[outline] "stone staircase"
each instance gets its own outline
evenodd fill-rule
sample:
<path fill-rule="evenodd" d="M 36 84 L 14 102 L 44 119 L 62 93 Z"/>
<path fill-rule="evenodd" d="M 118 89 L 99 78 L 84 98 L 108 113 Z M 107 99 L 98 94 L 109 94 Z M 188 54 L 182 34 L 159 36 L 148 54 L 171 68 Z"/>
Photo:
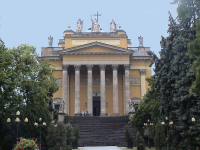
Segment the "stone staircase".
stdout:
<path fill-rule="evenodd" d="M 71 123 L 73 127 L 74 127 L 78 126 L 80 130 L 80 138 L 78 142 L 78 146 L 80 147 L 87 146 L 117 146 L 126 147 L 127 143 L 124 138 L 125 126 L 126 125 L 131 126 L 127 124 L 129 120 L 128 117 L 129 116 L 109 117 L 89 116 L 83 116 L 85 117 L 77 116 L 66 116 L 66 121 Z M 135 129 L 131 128 L 132 131 L 135 136 L 134 130 Z"/>

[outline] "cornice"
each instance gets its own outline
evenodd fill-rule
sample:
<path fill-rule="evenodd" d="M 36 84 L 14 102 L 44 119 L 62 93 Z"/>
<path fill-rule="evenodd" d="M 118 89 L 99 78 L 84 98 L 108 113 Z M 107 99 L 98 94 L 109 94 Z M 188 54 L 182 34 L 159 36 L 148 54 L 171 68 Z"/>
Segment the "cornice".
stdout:
<path fill-rule="evenodd" d="M 60 56 L 65 55 L 131 55 L 134 53 L 128 52 L 66 52 L 59 55 L 62 55 Z"/>
<path fill-rule="evenodd" d="M 131 56 L 131 60 L 151 60 L 153 58 L 150 56 Z"/>
<path fill-rule="evenodd" d="M 61 61 L 62 60 L 60 56 L 48 56 L 44 57 L 39 57 L 39 61 L 44 61 L 42 60 L 48 59 L 52 61 Z"/>

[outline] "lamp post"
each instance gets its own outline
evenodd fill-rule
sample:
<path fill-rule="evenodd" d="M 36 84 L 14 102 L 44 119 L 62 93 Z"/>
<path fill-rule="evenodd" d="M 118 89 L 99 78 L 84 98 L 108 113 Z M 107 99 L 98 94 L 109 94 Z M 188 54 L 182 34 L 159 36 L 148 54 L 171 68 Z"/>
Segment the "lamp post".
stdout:
<path fill-rule="evenodd" d="M 166 125 L 167 128 L 167 150 L 169 150 L 169 138 L 168 138 L 168 127 L 169 125 L 173 125 L 173 121 L 171 121 L 169 122 L 169 120 L 168 117 L 165 117 L 165 119 L 166 121 L 165 122 L 164 121 L 161 122 L 162 125 Z M 165 123 L 166 122 L 166 123 Z"/>
<path fill-rule="evenodd" d="M 17 136 L 16 141 L 18 144 L 18 131 L 20 119 L 18 117 L 20 116 L 20 112 L 18 110 L 16 113 L 16 117 L 17 116 L 15 120 L 17 127 Z M 7 118 L 7 123 L 10 123 L 11 121 L 11 119 L 9 118 Z M 27 123 L 28 122 L 28 118 L 25 118 L 24 122 Z"/>
<path fill-rule="evenodd" d="M 39 124 L 35 122 L 34 124 L 35 126 L 40 128 L 40 143 L 39 150 L 41 150 L 41 127 L 47 126 L 46 125 L 46 123 L 44 121 L 42 124 L 42 118 L 39 118 Z"/>
<path fill-rule="evenodd" d="M 150 126 L 153 126 L 153 122 L 152 124 L 148 118 L 147 123 L 144 123 L 144 126 L 148 126 L 149 131 L 148 136 L 148 146 L 150 149 Z"/>

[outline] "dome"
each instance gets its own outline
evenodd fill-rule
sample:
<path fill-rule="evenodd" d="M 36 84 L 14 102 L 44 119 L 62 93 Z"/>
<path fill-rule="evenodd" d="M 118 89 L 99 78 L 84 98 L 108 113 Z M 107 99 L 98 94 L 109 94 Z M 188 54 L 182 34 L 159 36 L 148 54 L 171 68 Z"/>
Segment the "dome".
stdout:
<path fill-rule="evenodd" d="M 70 26 L 63 32 L 74 32 L 70 27 Z"/>
<path fill-rule="evenodd" d="M 116 32 L 125 32 L 124 29 L 120 28 L 122 27 L 120 25 Z"/>

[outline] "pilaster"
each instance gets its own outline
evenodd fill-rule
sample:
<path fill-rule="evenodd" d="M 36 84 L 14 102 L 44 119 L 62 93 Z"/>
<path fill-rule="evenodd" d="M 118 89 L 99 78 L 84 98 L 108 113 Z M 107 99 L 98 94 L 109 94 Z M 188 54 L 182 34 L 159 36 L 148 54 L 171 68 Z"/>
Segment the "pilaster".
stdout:
<path fill-rule="evenodd" d="M 92 71 L 93 65 L 87 65 L 88 73 L 88 84 L 87 82 L 88 86 L 87 89 L 88 87 L 87 96 L 88 96 L 87 105 L 88 112 L 90 112 L 90 115 L 93 115 L 93 97 L 92 82 Z"/>
<path fill-rule="evenodd" d="M 113 115 L 119 115 L 118 100 L 118 71 L 117 70 L 119 65 L 118 64 L 114 64 L 113 66 L 112 64 L 113 70 Z"/>
<path fill-rule="evenodd" d="M 64 112 L 66 115 L 70 115 L 67 113 L 69 112 L 69 108 L 68 103 L 69 105 L 68 92 L 68 65 L 62 65 L 63 73 L 63 77 L 62 82 L 63 80 L 62 87 L 62 96 L 64 103 Z"/>
<path fill-rule="evenodd" d="M 80 69 L 81 65 L 74 65 L 75 69 L 75 115 L 80 115 Z"/>
<path fill-rule="evenodd" d="M 106 114 L 106 98 L 105 93 L 106 95 L 105 90 L 105 69 L 106 65 L 99 65 L 100 67 L 100 75 L 101 81 L 99 82 L 101 82 L 100 86 L 101 96 L 101 116 L 105 116 Z"/>
<path fill-rule="evenodd" d="M 146 94 L 146 80 L 145 82 L 146 69 L 140 69 L 141 79 L 141 101 L 143 98 L 144 94 Z"/>
<path fill-rule="evenodd" d="M 125 106 L 125 115 L 128 115 L 129 111 L 129 107 L 130 95 L 130 64 L 126 64 L 125 66 L 124 64 L 125 72 L 125 104 L 124 102 Z"/>

